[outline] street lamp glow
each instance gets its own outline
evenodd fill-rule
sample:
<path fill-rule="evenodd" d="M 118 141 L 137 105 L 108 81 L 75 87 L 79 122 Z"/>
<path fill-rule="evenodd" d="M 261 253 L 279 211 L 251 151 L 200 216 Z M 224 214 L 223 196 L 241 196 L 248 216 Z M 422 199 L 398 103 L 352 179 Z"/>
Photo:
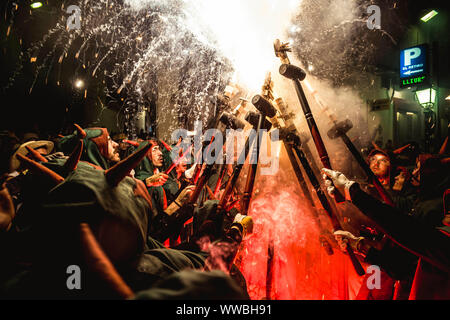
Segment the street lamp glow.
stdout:
<path fill-rule="evenodd" d="M 84 87 L 84 83 L 81 79 L 77 79 L 79 80 L 76 80 L 75 85 L 76 88 L 80 89 Z"/>
<path fill-rule="evenodd" d="M 43 3 L 42 5 L 42 2 L 35 2 L 30 5 L 31 7 L 31 8 L 35 9 L 41 7 L 42 7 Z"/>
<path fill-rule="evenodd" d="M 434 10 L 429 11 L 427 14 L 420 19 L 424 22 L 426 22 L 428 21 L 438 14 L 438 12 Z"/>
<path fill-rule="evenodd" d="M 429 89 L 419 90 L 421 91 L 416 91 L 416 94 L 417 100 L 421 106 L 425 108 L 433 106 L 436 100 L 436 90 L 435 90 L 431 88 L 427 88 Z"/>

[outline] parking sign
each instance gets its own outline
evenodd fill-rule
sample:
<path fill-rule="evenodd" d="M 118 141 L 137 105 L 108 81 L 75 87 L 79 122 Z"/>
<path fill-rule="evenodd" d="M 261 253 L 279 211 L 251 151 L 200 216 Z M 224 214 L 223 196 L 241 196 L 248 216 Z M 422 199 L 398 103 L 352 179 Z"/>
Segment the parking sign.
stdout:
<path fill-rule="evenodd" d="M 420 85 L 428 82 L 428 47 L 425 43 L 417 46 L 411 47 L 400 51 L 400 83 L 402 87 Z"/>

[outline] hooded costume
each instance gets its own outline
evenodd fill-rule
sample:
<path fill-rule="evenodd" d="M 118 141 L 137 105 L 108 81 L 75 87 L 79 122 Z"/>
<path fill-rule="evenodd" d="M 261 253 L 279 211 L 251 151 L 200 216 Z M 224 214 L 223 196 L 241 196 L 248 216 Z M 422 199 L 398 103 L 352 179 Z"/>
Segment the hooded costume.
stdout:
<path fill-rule="evenodd" d="M 72 298 L 117 298 L 114 292 L 104 282 L 105 277 L 98 277 L 98 269 L 104 267 L 104 263 L 100 263 L 98 258 L 86 259 L 85 239 L 78 226 L 83 224 L 88 225 L 92 231 L 93 237 L 99 244 L 97 251 L 103 250 L 105 255 L 133 290 L 149 289 L 157 280 L 163 279 L 173 273 L 188 268 L 202 268 L 206 254 L 164 248 L 159 242 L 148 236 L 148 229 L 156 213 L 151 204 L 152 200 L 142 182 L 127 175 L 148 152 L 150 146 L 144 146 L 127 158 L 105 171 L 79 160 L 82 144 L 78 142 L 78 146 L 68 159 L 54 159 L 42 164 L 22 156 L 22 159 L 30 168 L 34 188 L 40 191 L 40 196 L 34 198 L 34 205 L 27 207 L 33 212 L 32 234 L 27 244 L 32 247 L 32 255 L 27 262 L 28 267 L 6 278 L 1 279 L 0 294 L 7 297 Z M 69 290 L 66 285 L 68 276 L 66 270 L 69 265 L 79 266 L 83 271 L 82 290 Z M 8 245 L 14 245 L 10 241 L 14 239 L 9 238 Z M 58 171 L 49 169 L 59 167 Z M 63 176 L 56 172 L 63 172 Z M 15 234 L 16 238 L 21 234 Z"/>
<path fill-rule="evenodd" d="M 384 204 L 362 191 L 357 183 L 353 184 L 349 190 L 352 202 L 356 206 L 366 215 L 373 220 L 382 231 L 396 243 L 420 259 L 415 270 L 410 299 L 450 299 L 450 284 L 449 280 L 450 264 L 450 237 L 439 229 L 443 216 L 443 204 L 442 195 L 449 187 L 448 164 L 442 157 L 429 155 L 419 156 L 420 168 L 420 179 L 419 196 L 412 210 L 407 214 L 397 209 Z M 395 273 L 400 276 L 408 273 L 409 265 L 398 253 L 394 255 L 388 255 L 382 252 L 375 254 L 369 251 L 367 258 L 376 263 L 391 274 Z"/>
<path fill-rule="evenodd" d="M 156 217 L 155 223 L 151 229 L 150 234 L 163 243 L 170 234 L 164 231 L 169 224 L 173 225 L 175 223 L 174 219 L 168 219 L 171 221 L 167 221 L 167 215 L 163 212 L 171 202 L 175 200 L 180 190 L 180 184 L 176 178 L 176 172 L 174 168 L 169 174 L 169 177 L 163 186 L 154 186 L 146 187 L 151 197 L 153 206 L 160 215 L 161 216 Z M 147 178 L 151 177 L 158 172 L 163 172 L 169 168 L 172 164 L 171 152 L 171 148 L 166 144 L 160 140 L 155 140 L 153 139 L 148 141 L 153 149 L 154 146 L 159 146 L 163 157 L 163 163 L 161 167 L 157 168 L 153 164 L 151 156 L 151 148 L 148 153 L 135 169 L 135 178 L 141 180 L 145 183 Z M 147 142 L 143 142 L 138 146 L 140 146 Z"/>
<path fill-rule="evenodd" d="M 384 234 L 376 232 L 378 239 L 384 242 L 381 251 L 372 247 L 368 251 L 364 261 L 369 264 L 381 266 L 381 289 L 369 289 L 365 284 L 370 275 L 366 274 L 359 292 L 358 293 L 356 299 L 361 300 L 379 300 L 404 299 L 404 291 L 408 291 L 411 284 L 411 278 L 414 273 L 414 269 L 417 262 L 417 257 L 400 247 L 395 243 L 387 239 L 382 239 Z M 396 208 L 402 211 L 409 212 L 413 206 L 413 203 L 416 198 L 415 193 L 405 194 L 402 192 L 396 192 L 392 188 L 396 171 L 395 164 L 396 160 L 395 156 L 405 150 L 409 145 L 389 152 L 380 148 L 374 143 L 375 148 L 368 155 L 367 161 L 376 154 L 380 154 L 386 157 L 391 162 L 388 170 L 388 184 L 383 186 L 392 200 Z M 381 201 L 378 191 L 373 186 L 369 186 L 364 189 L 367 193 Z M 397 279 L 397 284 L 394 283 Z M 379 229 L 375 227 L 372 229 Z"/>
<path fill-rule="evenodd" d="M 77 144 L 79 139 L 82 138 L 84 147 L 81 157 L 81 160 L 91 163 L 103 169 L 108 169 L 111 165 L 108 160 L 108 139 L 109 135 L 106 128 L 84 128 L 85 136 L 80 135 L 79 131 L 67 136 L 61 138 L 57 145 L 57 150 L 62 152 L 67 155 L 70 154 Z"/>
<path fill-rule="evenodd" d="M 136 295 L 135 299 L 140 300 L 245 300 L 249 299 L 248 294 L 241 289 L 231 278 L 221 271 L 216 270 L 209 272 L 203 272 L 191 270 L 186 270 L 174 274 L 159 282 L 151 289 L 140 292 Z"/>

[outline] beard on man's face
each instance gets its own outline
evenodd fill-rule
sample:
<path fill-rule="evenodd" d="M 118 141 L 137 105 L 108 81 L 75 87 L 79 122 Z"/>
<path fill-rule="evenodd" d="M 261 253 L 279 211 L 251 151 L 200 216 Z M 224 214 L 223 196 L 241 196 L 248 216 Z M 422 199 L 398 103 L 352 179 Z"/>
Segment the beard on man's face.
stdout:
<path fill-rule="evenodd" d="M 109 160 L 114 163 L 116 163 L 120 161 L 120 156 L 119 152 L 115 149 L 113 153 L 110 156 Z"/>

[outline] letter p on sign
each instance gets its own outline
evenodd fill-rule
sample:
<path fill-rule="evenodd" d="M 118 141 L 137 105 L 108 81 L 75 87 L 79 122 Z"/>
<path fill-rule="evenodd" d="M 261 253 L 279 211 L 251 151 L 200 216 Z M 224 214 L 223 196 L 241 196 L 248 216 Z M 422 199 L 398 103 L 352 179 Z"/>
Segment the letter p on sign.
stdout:
<path fill-rule="evenodd" d="M 408 66 L 412 64 L 411 61 L 412 60 L 419 57 L 421 54 L 421 49 L 416 47 L 417 48 L 414 48 L 408 49 L 404 51 L 404 56 L 405 66 Z"/>

